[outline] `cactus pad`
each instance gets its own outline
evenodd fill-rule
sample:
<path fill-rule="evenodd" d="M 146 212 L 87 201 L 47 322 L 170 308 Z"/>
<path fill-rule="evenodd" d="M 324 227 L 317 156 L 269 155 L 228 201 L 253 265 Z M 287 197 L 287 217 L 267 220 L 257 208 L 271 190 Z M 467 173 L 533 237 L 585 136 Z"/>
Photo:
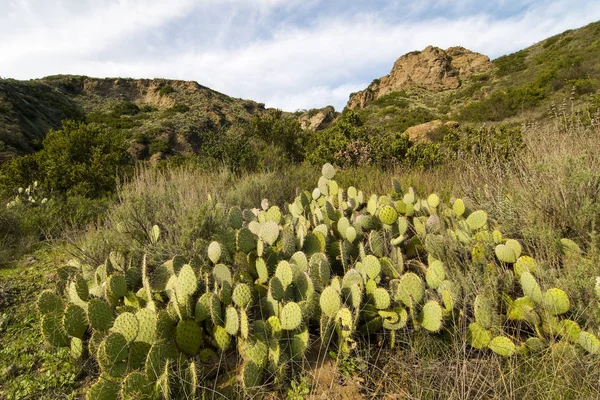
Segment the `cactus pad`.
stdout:
<path fill-rule="evenodd" d="M 230 345 L 231 341 L 231 337 L 225 329 L 225 328 L 219 325 L 215 325 L 212 332 L 213 338 L 217 347 L 222 351 L 225 351 Z"/>
<path fill-rule="evenodd" d="M 253 295 L 250 286 L 244 283 L 239 283 L 234 289 L 232 297 L 234 304 L 240 308 L 245 309 L 249 307 L 253 301 Z"/>
<path fill-rule="evenodd" d="M 379 215 L 378 215 L 381 222 L 387 225 L 391 225 L 395 223 L 398 218 L 398 214 L 396 210 L 391 206 L 389 205 L 384 205 L 379 211 Z"/>
<path fill-rule="evenodd" d="M 138 371 L 134 371 L 127 375 L 121 385 L 120 395 L 122 400 L 151 400 L 154 398 L 153 393 L 153 388 L 146 375 Z"/>
<path fill-rule="evenodd" d="M 408 272 L 401 277 L 398 285 L 394 294 L 395 300 L 400 301 L 410 308 L 412 308 L 422 300 L 424 292 L 423 283 L 420 277 L 414 273 Z"/>
<path fill-rule="evenodd" d="M 541 290 L 537 281 L 530 272 L 525 272 L 521 274 L 520 283 L 522 287 L 524 294 L 527 296 L 537 304 L 542 300 L 542 295 Z"/>
<path fill-rule="evenodd" d="M 107 289 L 107 294 L 119 298 L 124 297 L 127 293 L 127 283 L 124 275 L 112 275 L 108 278 L 106 287 Z"/>
<path fill-rule="evenodd" d="M 176 330 L 176 342 L 179 349 L 183 352 L 189 355 L 195 355 L 198 351 L 203 341 L 203 336 L 201 327 L 193 320 L 183 320 L 178 323 Z"/>
<path fill-rule="evenodd" d="M 60 313 L 62 313 L 64 308 L 64 304 L 61 298 L 54 292 L 50 290 L 45 290 L 41 292 L 38 298 L 37 304 L 38 312 L 42 315 Z"/>
<path fill-rule="evenodd" d="M 77 305 L 73 304 L 69 304 L 65 310 L 63 318 L 63 325 L 66 333 L 73 337 L 81 339 L 87 330 L 88 326 L 87 316 L 85 310 L 81 307 Z"/>
<path fill-rule="evenodd" d="M 297 328 L 301 325 L 302 321 L 302 312 L 300 307 L 297 303 L 293 302 L 289 302 L 281 309 L 280 316 L 281 324 L 281 328 L 285 330 L 293 330 Z"/>
<path fill-rule="evenodd" d="M 516 347 L 510 338 L 503 336 L 497 336 L 492 339 L 487 347 L 495 353 L 504 357 L 509 357 L 513 355 L 516 351 Z"/>
<path fill-rule="evenodd" d="M 421 314 L 421 326 L 425 329 L 432 332 L 436 332 L 440 330 L 442 326 L 443 314 L 442 309 L 438 302 L 434 300 L 429 300 L 423 307 Z"/>
<path fill-rule="evenodd" d="M 440 286 L 441 282 L 445 280 L 445 271 L 443 263 L 439 260 L 435 260 L 435 261 L 431 263 L 427 269 L 426 276 L 426 281 L 428 286 L 433 289 L 437 289 Z"/>
<path fill-rule="evenodd" d="M 41 322 L 41 327 L 42 335 L 45 341 L 56 347 L 68 347 L 70 344 L 69 338 L 63 327 L 62 323 L 61 316 L 56 314 L 47 314 L 43 316 Z"/>
<path fill-rule="evenodd" d="M 238 232 L 236 236 L 236 243 L 237 249 L 245 253 L 249 253 L 256 248 L 256 238 L 254 234 L 250 230 L 246 228 L 241 228 Z"/>
<path fill-rule="evenodd" d="M 209 244 L 207 251 L 208 256 L 210 260 L 213 264 L 217 264 L 219 261 L 221 257 L 222 253 L 221 247 L 219 243 L 215 241 L 214 241 Z"/>
<path fill-rule="evenodd" d="M 494 309 L 493 304 L 486 296 L 480 294 L 476 296 L 474 303 L 474 311 L 475 319 L 478 324 L 485 329 L 491 328 L 495 323 L 496 317 Z"/>
<path fill-rule="evenodd" d="M 87 313 L 89 322 L 92 328 L 96 330 L 106 330 L 110 328 L 113 324 L 114 319 L 113 315 L 113 311 L 109 305 L 105 302 L 99 299 L 91 299 L 88 304 L 88 308 Z"/>
<path fill-rule="evenodd" d="M 389 308 L 390 304 L 390 296 L 387 290 L 379 287 L 374 290 L 371 295 L 372 297 L 374 306 L 379 310 L 383 310 Z"/>
<path fill-rule="evenodd" d="M 566 293 L 560 289 L 556 288 L 549 289 L 543 294 L 541 304 L 545 309 L 553 315 L 558 315 L 566 313 L 570 308 L 570 304 L 569 299 Z"/>
<path fill-rule="evenodd" d="M 473 231 L 477 230 L 484 227 L 486 225 L 487 221 L 487 212 L 486 214 L 483 210 L 479 210 L 472 213 L 467 217 L 466 221 L 470 229 Z"/>
<path fill-rule="evenodd" d="M 472 347 L 478 349 L 482 349 L 488 346 L 491 341 L 491 333 L 476 322 L 469 324 L 468 331 L 469 342 Z"/>
<path fill-rule="evenodd" d="M 329 317 L 333 318 L 337 312 L 341 307 L 341 298 L 339 292 L 331 286 L 327 286 L 321 294 L 319 302 L 322 312 Z"/>
<path fill-rule="evenodd" d="M 236 335 L 239 329 L 240 322 L 237 310 L 232 306 L 228 306 L 225 312 L 225 330 L 231 335 Z"/>
<path fill-rule="evenodd" d="M 120 384 L 117 382 L 107 379 L 101 379 L 92 385 L 86 394 L 86 400 L 113 400 L 119 398 Z"/>
<path fill-rule="evenodd" d="M 115 320 L 113 325 L 110 331 L 121 333 L 129 343 L 133 342 L 136 338 L 138 334 L 139 326 L 138 320 L 135 315 L 129 312 L 124 312 L 126 313 L 119 314 Z"/>
<path fill-rule="evenodd" d="M 498 244 L 495 248 L 495 254 L 498 259 L 499 260 L 506 263 L 514 263 L 517 261 L 517 257 L 513 249 L 510 247 L 504 244 Z"/>
<path fill-rule="evenodd" d="M 261 225 L 260 232 L 260 237 L 266 244 L 270 246 L 274 245 L 278 238 L 280 233 L 279 229 L 279 225 L 274 221 L 268 221 Z"/>

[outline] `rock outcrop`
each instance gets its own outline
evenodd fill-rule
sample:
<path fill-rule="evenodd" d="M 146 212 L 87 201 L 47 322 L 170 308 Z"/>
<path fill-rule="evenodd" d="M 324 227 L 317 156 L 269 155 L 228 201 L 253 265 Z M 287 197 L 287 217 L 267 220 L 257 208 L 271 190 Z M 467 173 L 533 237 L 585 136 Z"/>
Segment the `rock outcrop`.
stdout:
<path fill-rule="evenodd" d="M 491 70 L 493 66 L 488 57 L 461 47 L 452 47 L 446 50 L 431 46 L 429 46 L 422 51 L 408 53 L 397 60 L 389 74 L 372 82 L 367 89 L 351 95 L 346 107 L 352 109 L 363 108 L 371 101 L 391 92 L 411 88 L 419 88 L 435 92 L 456 89 L 460 86 L 462 81 L 467 79 L 474 74 Z"/>
<path fill-rule="evenodd" d="M 459 125 L 459 123 L 455 121 L 451 121 L 443 122 L 440 120 L 435 120 L 413 126 L 407 129 L 406 129 L 405 133 L 412 142 L 434 142 L 440 140 L 440 128 L 444 127 L 451 128 L 457 128 Z"/>
<path fill-rule="evenodd" d="M 328 106 L 321 109 L 313 109 L 306 112 L 299 116 L 298 119 L 302 129 L 313 131 L 321 130 L 326 128 L 336 119 L 339 114 L 340 113 L 336 112 L 333 106 Z"/>

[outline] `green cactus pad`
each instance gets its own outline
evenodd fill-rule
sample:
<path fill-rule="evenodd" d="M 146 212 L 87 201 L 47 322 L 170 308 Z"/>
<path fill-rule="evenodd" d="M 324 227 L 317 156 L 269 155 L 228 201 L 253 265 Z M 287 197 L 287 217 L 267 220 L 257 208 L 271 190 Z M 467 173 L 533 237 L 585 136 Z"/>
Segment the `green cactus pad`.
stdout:
<path fill-rule="evenodd" d="M 384 255 L 385 249 L 384 237 L 382 233 L 378 231 L 372 230 L 368 237 L 368 241 L 369 247 L 374 255 L 377 257 L 381 257 Z"/>
<path fill-rule="evenodd" d="M 52 314 L 58 314 L 62 313 L 64 308 L 64 304 L 62 300 L 54 291 L 49 290 L 45 290 L 40 293 L 37 301 L 37 305 L 38 311 L 41 315 Z"/>
<path fill-rule="evenodd" d="M 264 369 L 252 362 L 245 362 L 242 367 L 242 381 L 243 387 L 247 390 L 262 385 L 262 380 L 263 370 Z"/>
<path fill-rule="evenodd" d="M 236 309 L 232 306 L 228 306 L 225 313 L 225 330 L 231 335 L 236 335 L 239 329 L 240 323 L 238 313 Z"/>
<path fill-rule="evenodd" d="M 112 308 L 108 304 L 102 300 L 98 299 L 91 299 L 88 303 L 88 308 L 87 313 L 89 322 L 91 327 L 96 330 L 101 330 L 101 331 L 109 329 L 113 324 L 114 319 L 113 312 Z"/>
<path fill-rule="evenodd" d="M 225 282 L 229 283 L 231 285 L 233 282 L 233 278 L 230 270 L 229 267 L 224 264 L 219 264 L 215 265 L 212 271 L 214 279 L 219 283 L 221 284 Z"/>
<path fill-rule="evenodd" d="M 288 287 L 288 286 L 292 284 L 294 278 L 294 274 L 292 269 L 290 265 L 287 261 L 280 261 L 277 266 L 275 273 L 275 275 L 280 281 L 285 291 Z"/>
<path fill-rule="evenodd" d="M 127 283 L 124 275 L 111 275 L 108 279 L 106 289 L 108 294 L 115 297 L 119 298 L 124 297 L 127 293 Z"/>
<path fill-rule="evenodd" d="M 209 306 L 210 316 L 213 323 L 214 324 L 222 326 L 224 322 L 223 319 L 222 309 L 222 305 L 217 295 L 212 294 L 210 298 Z"/>
<path fill-rule="evenodd" d="M 93 331 L 93 332 L 89 340 L 88 346 L 88 350 L 91 355 L 96 354 L 100 345 L 104 339 L 106 335 L 106 333 L 101 331 Z"/>
<path fill-rule="evenodd" d="M 553 315 L 558 315 L 566 313 L 570 308 L 570 304 L 569 299 L 566 293 L 560 289 L 556 288 L 550 288 L 542 295 L 541 306 Z"/>
<path fill-rule="evenodd" d="M 234 304 L 240 308 L 245 309 L 249 307 L 253 302 L 253 296 L 252 289 L 246 283 L 242 283 L 237 285 L 234 289 L 232 297 Z"/>
<path fill-rule="evenodd" d="M 538 272 L 537 266 L 535 260 L 528 256 L 520 256 L 517 260 L 514 266 L 514 272 L 517 279 L 520 279 L 522 273 L 526 271 L 530 272 L 533 274 L 537 274 Z"/>
<path fill-rule="evenodd" d="M 530 337 L 532 338 L 529 338 L 525 341 L 525 345 L 530 352 L 535 353 L 543 351 L 546 347 L 544 341 L 539 338 L 535 337 Z"/>
<path fill-rule="evenodd" d="M 566 238 L 562 238 L 561 240 L 560 238 L 561 249 L 563 254 L 569 256 L 569 255 L 573 256 L 577 256 L 581 255 L 582 252 L 578 244 L 571 240 Z"/>
<path fill-rule="evenodd" d="M 407 307 L 412 308 L 422 300 L 424 292 L 423 283 L 420 277 L 414 273 L 408 272 L 400 278 L 398 285 L 394 294 L 394 300 L 403 302 Z"/>
<path fill-rule="evenodd" d="M 517 240 L 512 239 L 508 239 L 505 243 L 506 246 L 513 250 L 517 259 L 521 256 L 522 248 L 520 244 Z"/>
<path fill-rule="evenodd" d="M 463 200 L 459 198 L 460 199 L 456 199 L 453 204 L 453 209 L 454 213 L 458 216 L 462 216 L 465 213 L 466 209 L 465 205 Z"/>
<path fill-rule="evenodd" d="M 72 359 L 77 360 L 81 359 L 83 355 L 84 349 L 84 345 L 82 339 L 75 337 L 71 337 L 70 344 L 70 355 Z"/>
<path fill-rule="evenodd" d="M 128 342 L 122 334 L 115 332 L 110 332 L 106 337 L 100 346 L 109 364 L 114 364 L 118 362 L 123 361 L 128 357 L 129 349 Z"/>
<path fill-rule="evenodd" d="M 225 329 L 225 328 L 219 325 L 215 325 L 212 332 L 213 338 L 217 347 L 221 351 L 225 351 L 230 345 L 231 341 L 231 337 Z"/>
<path fill-rule="evenodd" d="M 130 369 L 140 369 L 144 367 L 146 360 L 148 354 L 151 347 L 151 345 L 147 343 L 137 341 L 130 344 L 129 351 L 128 365 Z"/>
<path fill-rule="evenodd" d="M 221 247 L 219 243 L 215 241 L 214 241 L 209 244 L 207 251 L 208 256 L 210 260 L 213 264 L 217 264 L 219 261 L 221 257 L 222 253 Z"/>
<path fill-rule="evenodd" d="M 398 214 L 396 210 L 392 206 L 388 205 L 384 205 L 379 211 L 378 215 L 381 222 L 387 225 L 391 225 L 395 223 L 398 218 Z"/>
<path fill-rule="evenodd" d="M 428 286 L 432 289 L 436 289 L 440 286 L 441 282 L 445 280 L 445 271 L 443 263 L 439 260 L 435 260 L 435 261 L 431 263 L 427 269 L 426 274 L 426 281 Z"/>
<path fill-rule="evenodd" d="M 535 307 L 535 303 L 529 297 L 525 296 L 516 299 L 515 301 L 511 302 L 508 308 L 507 312 L 507 316 L 508 320 L 528 320 Z"/>
<path fill-rule="evenodd" d="M 120 385 L 119 382 L 114 381 L 107 379 L 100 378 L 97 382 L 90 387 L 86 394 L 86 400 L 114 400 L 119 398 Z"/>
<path fill-rule="evenodd" d="M 539 285 L 535 278 L 531 273 L 527 272 L 523 272 L 521 275 L 520 281 L 524 294 L 535 302 L 536 304 L 541 302 L 542 298 L 542 293 Z"/>
<path fill-rule="evenodd" d="M 442 308 L 437 301 L 433 300 L 429 300 L 423 307 L 421 314 L 420 323 L 423 328 L 431 332 L 436 332 L 440 330 L 442 326 L 443 316 Z"/>
<path fill-rule="evenodd" d="M 176 330 L 176 342 L 179 349 L 184 353 L 192 356 L 197 353 L 203 341 L 203 336 L 201 327 L 193 320 L 183 320 L 178 323 Z"/>
<path fill-rule="evenodd" d="M 172 343 L 156 342 L 151 348 L 148 354 L 144 368 L 147 377 L 149 381 L 154 382 L 159 378 L 164 371 L 168 361 L 177 357 L 177 350 Z"/>
<path fill-rule="evenodd" d="M 433 193 L 434 194 L 430 194 L 427 199 L 427 202 L 430 208 L 434 209 L 437 208 L 440 203 L 440 200 L 437 194 Z"/>
<path fill-rule="evenodd" d="M 578 342 L 581 331 L 579 324 L 572 320 L 564 319 L 559 322 L 559 331 L 560 335 L 566 338 L 571 342 L 576 343 Z"/>
<path fill-rule="evenodd" d="M 470 229 L 473 231 L 483 228 L 486 225 L 487 221 L 487 212 L 486 214 L 483 210 L 479 210 L 472 213 L 467 217 L 466 221 Z"/>
<path fill-rule="evenodd" d="M 319 304 L 323 313 L 332 319 L 341 307 L 341 298 L 339 292 L 331 286 L 327 286 L 323 291 L 320 296 Z"/>
<path fill-rule="evenodd" d="M 374 290 L 371 295 L 373 301 L 373 305 L 379 310 L 383 310 L 389 308 L 390 304 L 390 296 L 387 290 L 379 287 Z"/>
<path fill-rule="evenodd" d="M 154 392 L 153 387 L 144 373 L 138 371 L 134 371 L 127 375 L 121 385 L 120 394 L 122 400 L 152 400 L 154 397 Z"/>
<path fill-rule="evenodd" d="M 135 315 L 129 312 L 125 312 L 117 316 L 111 329 L 112 332 L 117 332 L 123 335 L 129 343 L 133 342 L 136 338 L 138 334 L 139 328 L 139 324 L 137 319 Z"/>
<path fill-rule="evenodd" d="M 327 179 L 329 180 L 334 179 L 336 171 L 334 166 L 329 163 L 327 163 L 322 166 L 322 176 Z"/>
<path fill-rule="evenodd" d="M 499 260 L 506 263 L 514 263 L 517 261 L 517 257 L 513 249 L 510 247 L 504 244 L 498 244 L 495 248 L 495 254 L 498 259 Z"/>
<path fill-rule="evenodd" d="M 147 308 L 143 308 L 136 312 L 135 316 L 138 321 L 138 333 L 135 341 L 143 342 L 149 344 L 153 344 L 156 339 L 157 321 L 157 316 L 155 312 Z"/>
<path fill-rule="evenodd" d="M 204 293 L 198 300 L 195 307 L 195 318 L 196 322 L 202 322 L 210 317 L 210 310 L 213 294 L 211 293 Z"/>
<path fill-rule="evenodd" d="M 335 314 L 335 324 L 336 330 L 341 338 L 349 338 L 354 330 L 353 318 L 352 313 L 349 308 L 342 308 Z"/>
<path fill-rule="evenodd" d="M 264 260 L 263 258 L 258 258 L 255 265 L 258 277 L 260 283 L 266 283 L 269 279 L 269 271 L 267 265 Z"/>
<path fill-rule="evenodd" d="M 509 357 L 513 355 L 516 351 L 516 347 L 510 338 L 503 336 L 497 336 L 492 339 L 487 347 L 495 353 L 504 357 Z"/>
<path fill-rule="evenodd" d="M 41 325 L 41 329 L 42 335 L 45 341 L 56 347 L 70 347 L 70 341 L 66 331 L 63 326 L 60 314 L 53 314 L 49 313 L 42 316 Z"/>
<path fill-rule="evenodd" d="M 581 331 L 577 342 L 584 350 L 591 354 L 597 354 L 600 350 L 600 340 L 596 336 L 589 332 Z"/>
<path fill-rule="evenodd" d="M 256 248 L 256 237 L 250 230 L 246 228 L 241 228 L 238 232 L 236 236 L 236 245 L 238 250 L 246 253 L 250 252 Z"/>
<path fill-rule="evenodd" d="M 495 324 L 496 320 L 495 310 L 494 309 L 493 304 L 485 295 L 480 294 L 476 296 L 474 303 L 474 311 L 475 319 L 478 324 L 485 329 L 489 329 Z"/>
<path fill-rule="evenodd" d="M 321 232 L 317 232 L 313 231 L 307 235 L 304 242 L 303 249 L 307 256 L 311 256 L 317 253 L 321 253 L 325 252 L 326 246 L 326 241 L 325 237 Z"/>
<path fill-rule="evenodd" d="M 68 335 L 81 339 L 87 330 L 88 326 L 87 316 L 85 310 L 81 307 L 77 305 L 73 304 L 69 304 L 65 310 L 63 318 L 63 325 L 65 330 Z"/>
<path fill-rule="evenodd" d="M 266 244 L 270 246 L 274 245 L 277 240 L 279 236 L 280 231 L 279 230 L 279 226 L 276 222 L 272 221 L 268 221 L 261 225 L 260 232 L 260 237 Z"/>
<path fill-rule="evenodd" d="M 487 347 L 491 341 L 491 333 L 483 327 L 477 323 L 475 322 L 468 325 L 468 335 L 470 346 L 476 349 L 482 349 Z"/>
<path fill-rule="evenodd" d="M 290 302 L 285 304 L 281 310 L 280 315 L 281 324 L 281 328 L 285 330 L 293 330 L 297 328 L 301 325 L 302 321 L 302 312 L 300 306 L 294 302 Z"/>
<path fill-rule="evenodd" d="M 381 270 L 381 265 L 379 260 L 375 256 L 371 255 L 367 255 L 363 261 L 363 265 L 366 276 L 371 279 L 375 279 L 380 276 Z"/>
<path fill-rule="evenodd" d="M 243 222 L 243 216 L 242 211 L 240 207 L 234 206 L 235 207 L 231 207 L 229 211 L 228 216 L 229 225 L 234 229 L 238 229 L 242 228 Z"/>

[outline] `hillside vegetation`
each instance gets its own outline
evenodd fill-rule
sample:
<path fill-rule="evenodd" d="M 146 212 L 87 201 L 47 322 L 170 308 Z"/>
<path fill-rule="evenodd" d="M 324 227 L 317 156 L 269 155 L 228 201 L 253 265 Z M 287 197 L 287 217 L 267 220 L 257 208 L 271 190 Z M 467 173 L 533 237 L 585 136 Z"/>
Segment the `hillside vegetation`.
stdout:
<path fill-rule="evenodd" d="M 404 85 L 401 73 L 377 81 L 340 115 L 330 108 L 290 114 L 218 93 L 192 82 L 55 76 L 27 82 L 0 79 L 1 162 L 0 174 L 0 398 L 174 399 L 187 398 L 288 398 L 582 399 L 600 397 L 600 249 L 597 230 L 600 220 L 600 122 L 599 22 L 546 40 L 520 52 L 491 61 L 459 47 L 448 51 L 432 48 L 400 58 L 394 69 L 432 56 L 444 58 L 451 68 L 472 68 L 460 76 L 449 70 L 440 82 L 386 91 L 385 84 Z"/>

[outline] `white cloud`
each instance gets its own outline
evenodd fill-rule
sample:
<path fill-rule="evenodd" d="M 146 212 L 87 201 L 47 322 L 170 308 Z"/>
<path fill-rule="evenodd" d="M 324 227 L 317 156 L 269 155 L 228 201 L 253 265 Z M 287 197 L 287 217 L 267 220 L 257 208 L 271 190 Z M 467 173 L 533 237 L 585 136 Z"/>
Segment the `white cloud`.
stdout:
<path fill-rule="evenodd" d="M 74 73 L 95 76 L 161 77 L 193 80 L 229 95 L 248 98 L 287 110 L 335 105 L 339 109 L 346 103 L 349 93 L 364 88 L 372 79 L 388 73 L 396 58 L 409 51 L 423 48 L 431 44 L 444 48 L 461 45 L 494 57 L 523 48 L 554 34 L 600 19 L 600 9 L 590 2 L 559 0 L 531 5 L 526 12 L 504 19 L 496 19 L 491 15 L 479 14 L 450 19 L 439 16 L 421 20 L 404 20 L 392 24 L 380 14 L 358 14 L 348 17 L 325 16 L 301 27 L 271 23 L 264 27 L 270 35 L 244 39 L 235 36 L 235 26 L 222 26 L 223 31 L 231 30 L 233 36 L 224 38 L 240 44 L 236 46 L 206 48 L 193 42 L 171 48 L 167 56 L 157 57 L 144 53 L 115 57 L 124 42 L 147 46 L 147 34 L 161 35 L 158 28 L 174 23 L 190 13 L 202 13 L 208 5 L 216 7 L 216 0 L 197 0 L 143 1 L 113 1 L 108 7 L 85 9 L 79 14 L 64 6 L 54 20 L 44 25 L 31 2 L 19 2 L 12 12 L 31 19 L 26 26 L 32 33 L 26 33 L 13 27 L 0 29 L 0 74 L 20 78 L 36 77 L 58 73 Z M 277 12 L 303 6 L 299 0 L 267 0 L 258 6 L 261 24 L 271 18 L 279 18 Z M 250 0 L 226 0 L 225 7 L 256 4 Z M 0 24 L 15 18 L 10 16 L 0 17 Z M 208 38 L 197 37 L 198 43 Z"/>

